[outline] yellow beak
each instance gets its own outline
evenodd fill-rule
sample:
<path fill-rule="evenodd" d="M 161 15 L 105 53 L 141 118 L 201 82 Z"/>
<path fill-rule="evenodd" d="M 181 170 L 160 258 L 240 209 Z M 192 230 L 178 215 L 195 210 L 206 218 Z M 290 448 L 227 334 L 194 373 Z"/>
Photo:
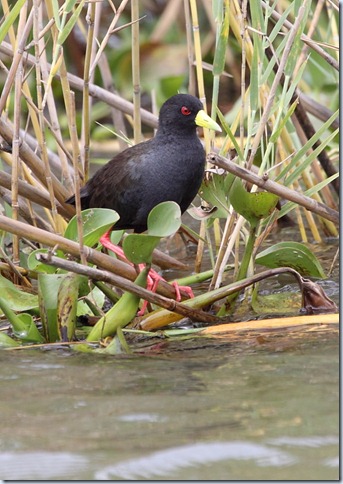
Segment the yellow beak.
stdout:
<path fill-rule="evenodd" d="M 222 130 L 218 124 L 209 116 L 206 114 L 204 110 L 200 110 L 197 114 L 195 118 L 195 122 L 197 126 L 203 127 L 216 131 L 221 132 Z"/>

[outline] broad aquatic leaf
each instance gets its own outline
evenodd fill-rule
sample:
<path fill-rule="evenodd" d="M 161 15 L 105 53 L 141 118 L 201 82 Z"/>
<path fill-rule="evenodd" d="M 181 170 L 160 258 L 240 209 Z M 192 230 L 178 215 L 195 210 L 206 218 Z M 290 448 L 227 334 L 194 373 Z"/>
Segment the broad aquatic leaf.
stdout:
<path fill-rule="evenodd" d="M 148 228 L 147 234 L 130 234 L 123 240 L 123 249 L 126 256 L 129 260 L 135 264 L 146 263 L 151 263 L 153 250 L 155 249 L 162 237 L 167 237 L 175 233 L 181 225 L 181 211 L 179 206 L 176 202 L 168 201 L 159 204 L 150 211 L 147 224 Z"/>
<path fill-rule="evenodd" d="M 286 242 L 288 241 L 278 243 L 268 248 L 256 256 L 256 263 L 270 268 L 283 267 L 290 267 L 298 271 L 303 276 L 308 276 L 321 278 L 325 278 L 325 274 L 320 263 L 312 251 L 303 244 L 296 242 Z"/>
<path fill-rule="evenodd" d="M 246 191 L 240 178 L 236 177 L 232 185 L 230 192 L 230 200 L 233 208 L 249 222 L 252 227 L 256 227 L 259 220 L 268 216 L 274 209 L 279 199 L 279 197 L 271 193 L 265 192 L 255 192 L 251 193 Z"/>
<path fill-rule="evenodd" d="M 88 298 L 93 302 L 100 308 L 102 308 L 104 304 L 105 300 L 105 294 L 96 286 L 88 293 Z M 84 299 L 78 301 L 77 308 L 77 316 L 86 315 L 92 315 L 94 314 Z M 79 286 L 79 296 L 82 296 L 81 291 Z"/>
<path fill-rule="evenodd" d="M 19 343 L 3 332 L 0 332 L 0 349 L 3 348 L 16 347 L 21 346 L 20 343 Z"/>
<path fill-rule="evenodd" d="M 97 341 L 108 336 L 114 336 L 119 328 L 122 328 L 129 324 L 136 315 L 140 300 L 139 296 L 126 291 L 119 300 L 102 318 L 100 318 L 87 337 L 85 341 Z M 147 278 L 149 270 L 150 269 L 146 268 L 140 272 L 135 280 L 135 284 L 136 284 L 142 287 L 146 287 Z"/>
<path fill-rule="evenodd" d="M 59 335 L 57 323 L 57 313 L 58 291 L 61 284 L 66 275 L 64 274 L 46 274 L 42 273 L 38 275 L 38 287 L 39 305 L 44 334 L 48 342 L 54 342 L 59 341 Z"/>
<path fill-rule="evenodd" d="M 251 301 L 251 306 L 256 314 L 260 316 L 263 314 L 275 314 L 298 313 L 302 305 L 302 296 L 300 292 L 297 293 L 293 292 L 282 292 L 264 295 L 258 294 L 255 289 Z"/>
<path fill-rule="evenodd" d="M 0 276 L 0 292 L 1 296 L 6 302 L 11 309 L 18 312 L 25 311 L 33 309 L 38 308 L 38 299 L 37 295 L 25 292 L 23 290 L 19 290 L 13 283 L 1 275 Z"/>
<path fill-rule="evenodd" d="M 57 326 L 60 338 L 62 342 L 72 341 L 75 335 L 76 317 L 78 297 L 79 287 L 79 276 L 74 273 L 68 273 L 63 279 L 59 287 L 57 298 Z"/>
<path fill-rule="evenodd" d="M 118 221 L 120 217 L 114 210 L 102 208 L 92 208 L 82 211 L 81 213 L 83 224 L 83 241 L 84 245 L 91 247 L 98 243 L 99 239 L 103 235 Z M 64 236 L 69 239 L 74 241 L 78 241 L 77 219 L 75 215 L 70 221 L 65 231 Z"/>
<path fill-rule="evenodd" d="M 171 201 L 167 201 L 159 204 L 152 209 L 149 214 L 147 223 L 148 231 L 148 236 L 167 237 L 175 233 L 180 228 L 181 224 L 181 211 L 179 205 L 176 203 Z"/>
<path fill-rule="evenodd" d="M 217 211 L 213 214 L 215 218 L 227 218 L 229 211 L 230 204 L 229 199 L 229 194 L 231 186 L 234 180 L 234 175 L 230 174 L 224 175 L 226 176 L 215 173 L 210 173 L 206 179 L 204 179 L 200 188 L 199 193 L 202 199 L 203 199 L 211 205 L 217 208 Z"/>
<path fill-rule="evenodd" d="M 38 329 L 31 314 L 26 313 L 22 313 L 17 316 L 21 322 L 26 328 L 18 331 L 14 330 L 14 335 L 18 338 L 24 341 L 32 342 L 37 343 L 44 343 L 44 338 Z"/>
<path fill-rule="evenodd" d="M 161 237 L 155 236 L 151 236 L 147 234 L 130 234 L 126 236 L 123 242 L 123 248 L 125 255 L 132 263 L 136 264 L 147 263 L 151 263 L 153 250 L 156 248 L 160 241 Z"/>
<path fill-rule="evenodd" d="M 24 313 L 17 315 L 10 307 L 7 300 L 3 298 L 0 298 L 0 307 L 6 317 L 10 323 L 12 327 L 13 332 L 15 336 L 22 340 L 31 342 L 40 343 L 44 341 L 43 337 L 38 330 L 33 320 L 32 315 Z"/>

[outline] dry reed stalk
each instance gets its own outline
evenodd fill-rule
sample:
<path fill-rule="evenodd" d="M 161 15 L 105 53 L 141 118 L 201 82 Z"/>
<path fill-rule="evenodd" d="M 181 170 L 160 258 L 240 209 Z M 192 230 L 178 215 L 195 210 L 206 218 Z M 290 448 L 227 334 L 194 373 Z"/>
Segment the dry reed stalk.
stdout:
<path fill-rule="evenodd" d="M 90 2 L 88 5 L 86 20 L 88 26 L 86 44 L 86 51 L 84 61 L 84 70 L 83 77 L 84 81 L 82 107 L 82 121 L 81 136 L 83 148 L 81 155 L 84 177 L 85 181 L 87 181 L 89 177 L 89 165 L 90 143 L 90 116 L 91 98 L 89 94 L 90 74 L 90 68 L 95 56 L 95 24 L 94 26 L 96 9 L 98 4 L 95 2 Z M 75 163 L 74 165 L 74 171 L 75 169 Z"/>
<path fill-rule="evenodd" d="M 90 68 L 90 75 L 92 75 L 97 66 L 98 61 L 104 50 L 107 44 L 110 37 L 113 33 L 115 31 L 115 27 L 118 21 L 128 2 L 128 0 L 122 0 L 118 8 L 116 9 L 115 10 L 115 14 L 105 35 L 100 45 L 96 55 L 94 59 L 93 63 Z"/>
<path fill-rule="evenodd" d="M 57 234 L 40 229 L 19 221 L 15 221 L 8 217 L 0 215 L 0 229 L 5 231 L 36 242 L 55 249 L 59 248 L 64 252 L 78 258 L 80 257 L 80 246 L 78 243 L 65 238 Z M 136 271 L 133 266 L 91 248 L 85 246 L 84 249 L 87 261 L 120 276 L 133 281 L 137 275 Z M 175 289 L 166 282 L 162 280 L 158 285 L 157 292 L 162 295 L 168 297 L 175 297 Z M 181 295 L 186 296 L 186 294 L 181 290 Z"/>
<path fill-rule="evenodd" d="M 321 203 L 316 202 L 315 200 L 309 197 L 288 188 L 267 178 L 257 176 L 252 172 L 243 168 L 229 160 L 215 153 L 209 153 L 208 157 L 208 161 L 231 173 L 260 187 L 285 199 L 300 205 L 326 219 L 335 223 L 339 223 L 339 213 L 335 210 Z"/>
<path fill-rule="evenodd" d="M 336 70 L 339 71 L 339 63 L 323 49 L 315 42 L 306 35 L 301 33 L 301 40 L 305 43 L 312 49 L 318 53 L 326 62 Z M 274 20 L 278 21 L 281 16 L 276 10 L 270 10 L 268 4 L 262 0 L 261 1 L 261 5 L 264 10 L 270 11 L 270 15 Z M 290 31 L 294 25 L 286 19 L 282 25 Z"/>
<path fill-rule="evenodd" d="M 141 98 L 140 73 L 140 50 L 139 27 L 139 0 L 131 0 L 131 22 L 132 40 L 131 44 L 132 48 L 132 76 L 133 96 L 134 114 L 133 118 L 134 138 L 135 145 L 142 140 L 141 125 L 141 114 L 140 116 Z"/>
<path fill-rule="evenodd" d="M 120 96 L 96 85 L 91 83 L 89 87 L 89 92 L 91 96 L 117 109 L 126 114 L 133 115 L 133 104 Z M 158 124 L 158 117 L 145 109 L 141 109 L 141 115 L 142 121 L 148 126 L 156 128 Z M 83 88 L 83 80 L 74 74 L 68 73 L 67 76 L 71 87 L 76 90 L 81 92 Z M 11 45 L 7 42 L 3 41 L 0 46 L 0 52 L 13 57 L 14 51 Z M 30 54 L 26 54 L 26 63 L 29 65 L 33 65 L 35 61 L 33 56 Z M 61 79 L 61 74 L 57 71 L 56 76 L 57 79 Z M 48 64 L 49 69 L 52 64 Z"/>

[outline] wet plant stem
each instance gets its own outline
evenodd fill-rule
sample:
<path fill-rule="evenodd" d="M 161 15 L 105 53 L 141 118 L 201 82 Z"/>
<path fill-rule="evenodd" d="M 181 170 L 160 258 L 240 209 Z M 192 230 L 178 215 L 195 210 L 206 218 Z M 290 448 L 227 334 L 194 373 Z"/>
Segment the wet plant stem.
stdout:
<path fill-rule="evenodd" d="M 256 240 L 257 226 L 252 226 L 250 225 L 248 238 L 247 242 L 239 269 L 236 278 L 236 282 L 240 281 L 246 278 L 248 270 L 249 265 L 252 257 L 255 241 Z M 227 313 L 227 311 L 232 309 L 233 305 L 237 298 L 239 294 L 238 290 L 237 292 L 231 294 L 226 298 L 225 302 L 217 314 L 219 316 L 225 316 Z"/>

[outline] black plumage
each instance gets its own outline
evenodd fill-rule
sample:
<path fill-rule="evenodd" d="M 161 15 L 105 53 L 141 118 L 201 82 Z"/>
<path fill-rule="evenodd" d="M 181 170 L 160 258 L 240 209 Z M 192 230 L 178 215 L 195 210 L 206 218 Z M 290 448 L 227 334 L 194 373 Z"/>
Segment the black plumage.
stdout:
<path fill-rule="evenodd" d="M 151 209 L 162 201 L 173 201 L 179 204 L 182 213 L 187 209 L 196 195 L 203 179 L 205 164 L 205 152 L 196 132 L 196 125 L 206 126 L 211 129 L 220 130 L 219 126 L 203 112 L 201 102 L 196 97 L 186 94 L 177 94 L 166 101 L 161 108 L 160 112 L 158 129 L 155 137 L 127 149 L 113 157 L 109 162 L 97 171 L 81 190 L 81 203 L 82 209 L 97 207 L 109 208 L 118 212 L 120 219 L 115 225 L 115 229 L 132 229 L 136 232 L 141 232 L 147 229 L 147 218 Z M 71 204 L 75 204 L 75 195 L 65 201 Z"/>

